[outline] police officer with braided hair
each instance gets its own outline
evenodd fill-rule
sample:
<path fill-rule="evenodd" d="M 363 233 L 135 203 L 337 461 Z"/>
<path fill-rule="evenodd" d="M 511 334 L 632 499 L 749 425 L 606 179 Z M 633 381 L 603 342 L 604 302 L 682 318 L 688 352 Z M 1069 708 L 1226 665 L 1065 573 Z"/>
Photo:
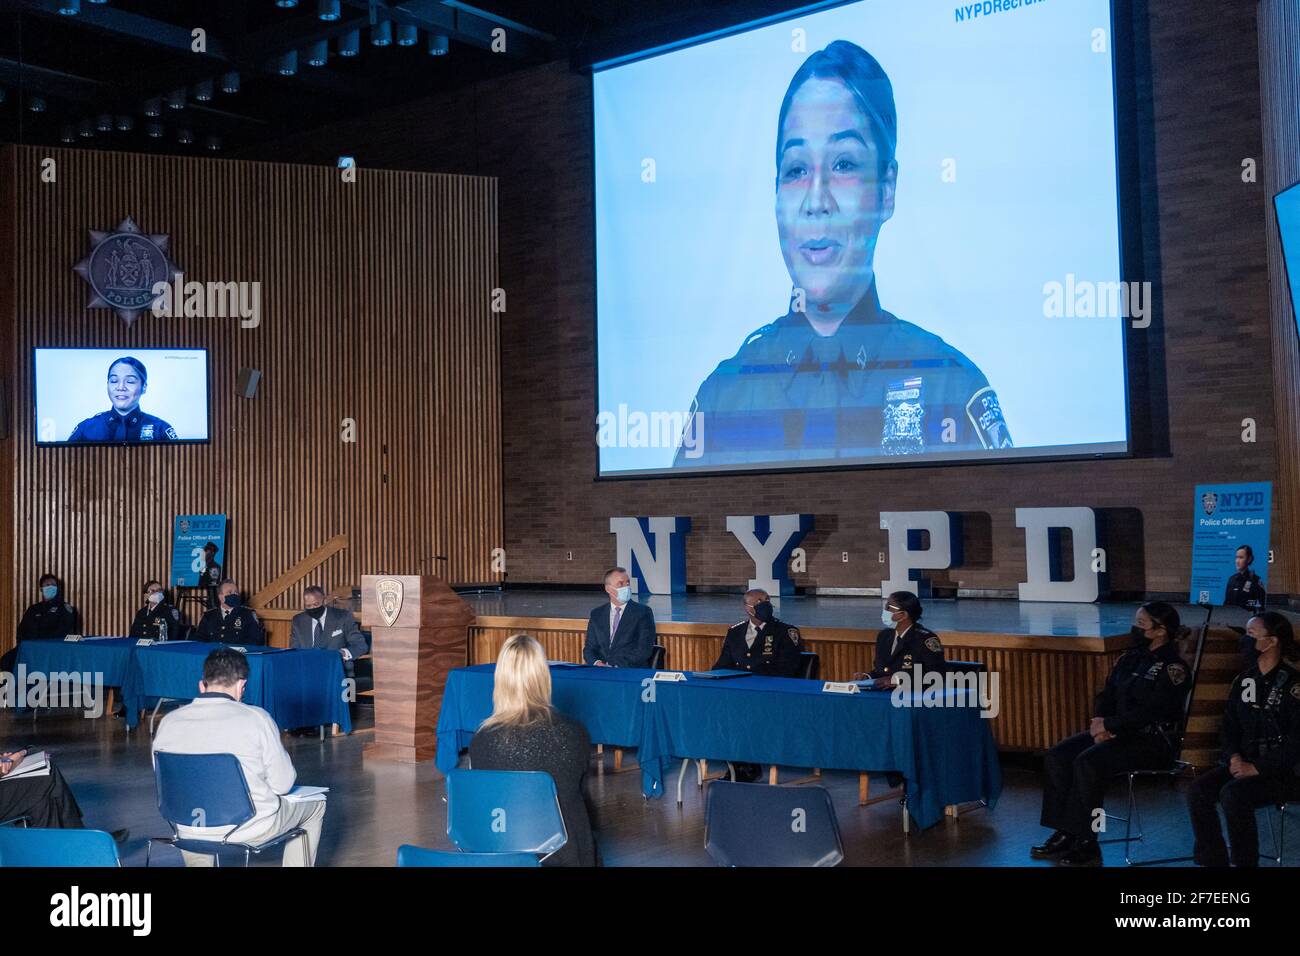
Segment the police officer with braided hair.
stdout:
<path fill-rule="evenodd" d="M 868 673 L 855 675 L 855 679 L 874 679 L 879 687 L 893 686 L 895 674 L 901 671 L 909 672 L 918 665 L 925 671 L 943 672 L 944 666 L 944 654 L 941 642 L 937 635 L 919 623 L 923 610 L 921 602 L 916 595 L 905 591 L 888 594 L 882 612 L 882 622 L 887 626 L 878 633 L 873 669 Z"/>
<path fill-rule="evenodd" d="M 80 422 L 69 437 L 68 442 L 128 442 L 175 441 L 179 438 L 173 427 L 163 419 L 140 410 L 140 402 L 148 387 L 148 376 L 146 368 L 140 360 L 131 356 L 123 356 L 110 363 L 107 375 L 107 392 L 112 408 Z"/>
<path fill-rule="evenodd" d="M 787 314 L 749 334 L 735 355 L 721 362 L 700 386 L 674 464 L 675 468 L 813 460 L 866 460 L 934 452 L 1001 450 L 1013 445 L 996 392 L 976 364 L 940 337 L 883 309 L 873 264 L 881 229 L 894 213 L 898 168 L 896 157 L 898 119 L 891 81 L 876 58 L 852 42 L 838 39 L 808 57 L 792 77 L 779 110 L 775 148 L 775 216 L 779 246 L 793 286 Z"/>
<path fill-rule="evenodd" d="M 1102 805 L 1107 782 L 1118 773 L 1136 769 L 1160 770 L 1172 766 L 1187 693 L 1190 688 L 1189 671 L 1178 652 L 1176 641 L 1181 627 L 1177 611 L 1165 602 L 1152 602 L 1137 609 L 1133 628 L 1134 646 L 1119 658 L 1097 698 L 1088 730 L 1062 740 L 1048 751 L 1045 760 L 1045 781 L 1040 822 L 1054 831 L 1047 841 L 1030 849 L 1033 858 L 1052 859 L 1069 866 L 1095 866 L 1103 864 L 1097 836 L 1105 821 Z"/>
<path fill-rule="evenodd" d="M 1258 650 L 1257 661 L 1235 679 L 1227 701 L 1222 728 L 1222 760 L 1216 768 L 1196 777 L 1187 794 L 1194 839 L 1194 860 L 1201 866 L 1258 866 L 1259 854 L 1256 809 L 1300 799 L 1300 671 L 1283 658 L 1295 658 L 1299 653 L 1292 624 L 1283 614 L 1273 611 L 1254 616 L 1246 627 Z M 1217 809 L 1221 805 L 1229 839 L 1226 846 Z"/>

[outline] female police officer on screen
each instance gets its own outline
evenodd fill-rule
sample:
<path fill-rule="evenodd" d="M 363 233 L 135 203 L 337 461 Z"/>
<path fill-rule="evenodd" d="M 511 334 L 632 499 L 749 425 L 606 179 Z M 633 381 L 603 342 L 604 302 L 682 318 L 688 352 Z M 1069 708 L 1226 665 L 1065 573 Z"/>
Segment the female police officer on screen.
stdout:
<path fill-rule="evenodd" d="M 1224 712 L 1222 761 L 1218 767 L 1198 776 L 1187 793 L 1194 838 L 1194 860 L 1202 866 L 1259 866 L 1256 809 L 1300 799 L 1300 672 L 1283 658 L 1294 658 L 1298 651 L 1291 622 L 1279 612 L 1270 611 L 1251 618 L 1246 629 L 1258 652 L 1258 660 L 1235 679 Z M 1225 846 L 1216 805 L 1222 806 L 1229 842 Z"/>
<path fill-rule="evenodd" d="M 932 334 L 883 310 L 877 294 L 874 255 L 881 227 L 893 215 L 898 167 L 896 159 L 897 119 L 891 82 L 875 58 L 850 41 L 838 40 L 807 58 L 791 80 L 780 108 L 777 128 L 775 198 L 778 241 L 794 287 L 788 314 L 750 334 L 736 354 L 721 363 L 699 388 L 686 431 L 695 438 L 678 447 L 675 468 L 1008 448 L 1012 444 L 996 394 L 981 371 L 966 356 Z"/>
<path fill-rule="evenodd" d="M 80 422 L 69 437 L 68 442 L 103 442 L 174 441 L 179 438 L 172 426 L 162 419 L 144 412 L 139 408 L 141 398 L 147 389 L 147 371 L 142 361 L 130 356 L 125 356 L 115 360 L 109 367 L 107 377 L 107 392 L 112 408 Z"/>
<path fill-rule="evenodd" d="M 1031 856 L 1077 866 L 1100 865 L 1102 860 L 1097 838 L 1106 818 L 1101 810 L 1106 784 L 1115 774 L 1134 769 L 1164 769 L 1172 765 L 1190 676 L 1176 646 L 1181 621 L 1175 609 L 1165 602 L 1153 602 L 1138 608 L 1132 630 L 1136 642 L 1116 663 L 1097 698 L 1088 730 L 1062 740 L 1046 753 L 1045 782 L 1040 823 L 1055 830 L 1046 842 L 1031 848 Z"/>

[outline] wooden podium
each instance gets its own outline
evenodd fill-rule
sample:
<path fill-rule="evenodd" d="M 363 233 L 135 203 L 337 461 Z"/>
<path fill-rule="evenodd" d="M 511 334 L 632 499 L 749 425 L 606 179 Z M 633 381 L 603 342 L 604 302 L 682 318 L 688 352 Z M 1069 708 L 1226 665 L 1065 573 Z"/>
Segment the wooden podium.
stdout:
<path fill-rule="evenodd" d="M 476 620 L 474 612 L 441 578 L 431 575 L 363 575 L 362 580 L 361 625 L 371 631 L 374 680 L 375 739 L 364 751 L 367 756 L 409 762 L 433 759 L 436 748 L 435 728 L 449 670 L 467 665 L 467 627 Z"/>

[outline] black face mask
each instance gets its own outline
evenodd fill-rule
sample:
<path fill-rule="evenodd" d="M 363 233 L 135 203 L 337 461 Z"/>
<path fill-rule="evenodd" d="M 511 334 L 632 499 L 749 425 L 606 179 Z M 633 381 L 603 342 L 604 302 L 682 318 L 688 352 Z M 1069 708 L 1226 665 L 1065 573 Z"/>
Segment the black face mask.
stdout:
<path fill-rule="evenodd" d="M 236 594 L 229 594 L 224 599 L 224 604 L 231 609 L 239 607 L 241 603 L 240 597 Z"/>
<path fill-rule="evenodd" d="M 306 609 L 306 612 L 313 618 L 319 621 L 323 616 L 325 609 L 322 605 L 321 607 Z"/>
<path fill-rule="evenodd" d="M 1131 635 L 1135 641 L 1146 641 L 1146 633 L 1143 629 L 1136 625 L 1133 625 L 1130 631 Z"/>
<path fill-rule="evenodd" d="M 773 607 L 770 601 L 764 601 L 754 606 L 754 613 L 757 620 L 762 623 L 768 623 L 773 619 L 774 615 Z"/>

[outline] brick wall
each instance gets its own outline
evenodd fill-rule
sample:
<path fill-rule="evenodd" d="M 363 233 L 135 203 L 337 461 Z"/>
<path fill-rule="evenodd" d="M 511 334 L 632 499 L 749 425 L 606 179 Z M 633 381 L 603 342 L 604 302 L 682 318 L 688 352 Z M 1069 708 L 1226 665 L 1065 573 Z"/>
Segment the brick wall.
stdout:
<path fill-rule="evenodd" d="M 806 541 L 808 571 L 795 577 L 801 586 L 875 587 L 884 575 L 876 555 L 886 547 L 877 517 L 880 510 L 943 509 L 988 515 L 968 523 L 980 536 L 967 550 L 985 558 L 951 576 L 965 587 L 1012 589 L 1024 574 L 1023 536 L 1013 523 L 1015 506 L 1081 505 L 1124 510 L 1111 525 L 1112 585 L 1119 590 L 1184 591 L 1190 570 L 1189 501 L 1196 482 L 1275 479 L 1277 451 L 1270 381 L 1268 279 L 1265 264 L 1265 189 L 1241 182 L 1241 159 L 1261 154 L 1258 59 L 1253 3 L 1234 11 L 1216 5 L 1160 2 L 1149 14 L 1151 81 L 1137 83 L 1138 112 L 1155 118 L 1143 127 L 1142 195 L 1156 217 L 1160 255 L 1149 277 L 1162 285 L 1168 403 L 1151 417 L 1168 421 L 1168 455 L 1126 460 L 595 482 L 593 337 L 594 303 L 589 79 L 555 63 L 314 132 L 251 154 L 290 161 L 331 162 L 340 153 L 356 154 L 361 165 L 499 176 L 500 274 L 509 298 L 501 338 L 506 543 L 510 582 L 591 583 L 615 557 L 609 515 L 688 514 L 694 521 L 687 547 L 689 584 L 702 587 L 743 585 L 753 566 L 724 528 L 727 513 L 812 512 L 818 528 Z M 1272 591 L 1296 591 L 1295 570 L 1281 562 L 1272 568 Z M 1241 420 L 1249 416 L 1258 422 L 1258 442 L 1241 443 Z"/>

